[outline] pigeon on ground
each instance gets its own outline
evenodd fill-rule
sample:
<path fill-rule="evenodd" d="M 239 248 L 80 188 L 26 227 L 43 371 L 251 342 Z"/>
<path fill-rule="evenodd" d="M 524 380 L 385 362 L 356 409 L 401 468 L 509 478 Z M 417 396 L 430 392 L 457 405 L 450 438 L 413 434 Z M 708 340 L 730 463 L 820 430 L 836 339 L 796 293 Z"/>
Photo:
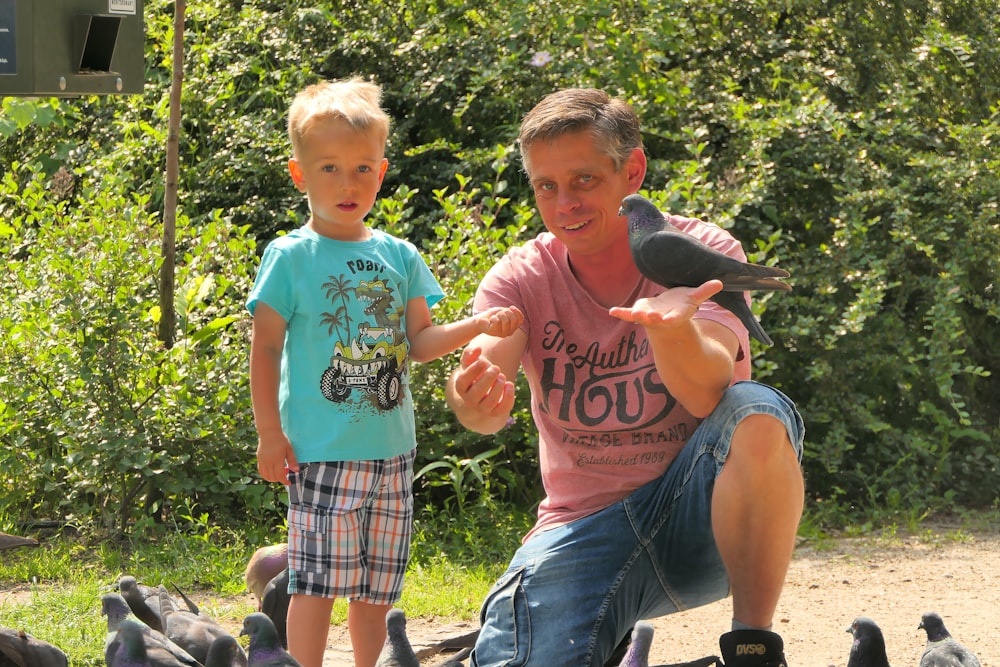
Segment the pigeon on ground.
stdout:
<path fill-rule="evenodd" d="M 663 214 L 652 202 L 637 193 L 624 198 L 618 213 L 628 217 L 630 246 L 633 258 L 640 272 L 648 279 L 666 288 L 681 286 L 697 287 L 710 280 L 720 280 L 723 284 L 723 290 L 709 298 L 735 314 L 753 337 L 767 345 L 774 344 L 753 315 L 743 293 L 748 290 L 790 290 L 791 286 L 777 279 L 790 276 L 786 270 L 741 261 L 712 248 L 693 236 L 682 232 L 667 221 Z"/>
<path fill-rule="evenodd" d="M 917 629 L 924 629 L 927 636 L 927 642 L 920 661 L 920 667 L 980 667 L 980 663 L 977 657 L 968 649 L 952 637 L 946 628 L 940 615 L 934 612 L 926 612 L 922 617 Z"/>
<path fill-rule="evenodd" d="M 638 621 L 633 628 L 631 635 L 631 641 L 625 654 L 619 664 L 619 667 L 649 667 L 649 656 L 654 630 L 653 626 L 649 623 L 645 621 Z"/>
<path fill-rule="evenodd" d="M 280 644 L 273 622 L 264 614 L 260 612 L 250 613 L 245 619 L 240 635 L 246 635 L 250 637 L 247 654 L 249 667 L 301 667 L 300 663 L 291 656 Z"/>
<path fill-rule="evenodd" d="M 162 624 L 160 616 L 158 592 L 156 588 L 140 584 L 134 576 L 121 576 L 118 582 L 118 588 L 121 595 L 126 601 L 137 619 L 154 629 L 162 632 Z"/>
<path fill-rule="evenodd" d="M 153 663 L 150 660 L 144 640 L 143 627 L 139 622 L 133 619 L 124 619 L 119 627 L 114 652 L 106 654 L 106 663 L 108 667 L 152 667 Z"/>
<path fill-rule="evenodd" d="M 246 655 L 236 638 L 227 634 L 214 640 L 203 663 L 205 667 L 247 667 L 248 663 Z"/>
<path fill-rule="evenodd" d="M 287 543 L 264 546 L 256 550 L 249 560 L 245 572 L 245 579 L 247 588 L 255 597 L 260 611 L 265 587 L 277 575 L 287 568 Z"/>
<path fill-rule="evenodd" d="M 207 616 L 194 614 L 187 610 L 178 609 L 166 588 L 162 584 L 159 588 L 159 606 L 164 635 L 187 652 L 199 662 L 204 663 L 214 639 L 228 635 L 226 629 L 213 619 Z"/>
<path fill-rule="evenodd" d="M 376 663 L 376 667 L 419 667 L 419 662 L 407 637 L 405 629 L 406 621 L 404 612 L 397 608 L 392 608 L 386 615 L 386 624 L 387 636 L 382 650 Z"/>
<path fill-rule="evenodd" d="M 270 580 L 264 589 L 258 610 L 266 614 L 274 623 L 279 639 L 283 647 L 287 648 L 287 615 L 291 597 L 288 592 L 289 572 L 286 567 L 276 576 Z"/>
<path fill-rule="evenodd" d="M 198 615 L 201 613 L 199 608 L 197 604 L 190 599 L 188 597 L 179 587 L 174 584 L 173 586 L 184 602 L 187 608 L 187 610 L 194 614 Z"/>
<path fill-rule="evenodd" d="M 0 532 L 0 551 L 10 549 L 28 546 L 36 547 L 39 543 L 35 539 L 12 535 Z"/>
<path fill-rule="evenodd" d="M 23 631 L 4 627 L 0 627 L 0 665 L 7 667 L 67 667 L 68 663 L 66 654 L 59 648 L 42 640 L 38 639 Z"/>
<path fill-rule="evenodd" d="M 847 667 L 889 667 L 883 633 L 877 624 L 871 618 L 859 617 L 854 619 L 851 625 L 846 631 L 852 634 L 854 639 L 850 651 Z"/>
<path fill-rule="evenodd" d="M 108 593 L 102 596 L 102 614 L 107 617 L 108 631 L 105 642 L 105 657 L 108 664 L 117 651 L 119 643 L 119 629 L 126 620 L 140 625 L 150 664 L 154 667 L 199 667 L 199 662 L 184 650 L 160 632 L 151 628 L 136 618 L 122 596 L 116 593 Z"/>

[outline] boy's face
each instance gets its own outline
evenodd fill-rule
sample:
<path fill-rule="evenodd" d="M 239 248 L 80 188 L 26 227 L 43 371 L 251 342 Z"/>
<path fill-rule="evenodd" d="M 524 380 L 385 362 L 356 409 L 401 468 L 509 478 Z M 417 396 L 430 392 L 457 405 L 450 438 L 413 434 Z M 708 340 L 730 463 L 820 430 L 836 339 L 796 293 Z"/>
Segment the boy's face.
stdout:
<path fill-rule="evenodd" d="M 355 130 L 341 120 L 319 122 L 304 135 L 297 156 L 289 161 L 289 170 L 296 187 L 308 197 L 312 215 L 309 226 L 319 234 L 340 240 L 362 240 L 368 237 L 368 231 L 364 224 L 364 219 L 373 206 L 385 175 L 388 162 L 384 157 L 384 143 L 372 133 Z"/>

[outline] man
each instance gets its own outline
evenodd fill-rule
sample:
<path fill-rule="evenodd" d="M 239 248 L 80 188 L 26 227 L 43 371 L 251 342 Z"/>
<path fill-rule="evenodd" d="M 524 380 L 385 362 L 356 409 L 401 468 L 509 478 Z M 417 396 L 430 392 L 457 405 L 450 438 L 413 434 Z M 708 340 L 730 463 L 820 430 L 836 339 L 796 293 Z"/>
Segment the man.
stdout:
<path fill-rule="evenodd" d="M 722 288 L 718 280 L 693 288 L 665 289 L 641 277 L 631 257 L 626 220 L 617 214 L 623 198 L 639 190 L 647 169 L 638 120 L 630 106 L 595 89 L 569 89 L 550 94 L 524 117 L 519 138 L 523 163 L 547 232 L 511 251 L 483 278 L 474 303 L 476 312 L 497 305 L 517 306 L 526 316 L 520 331 L 504 339 L 477 337 L 467 347 L 447 386 L 448 402 L 466 428 L 492 434 L 504 426 L 514 403 L 514 377 L 522 366 L 530 384 L 532 414 L 540 435 L 540 467 L 546 492 L 536 523 L 485 601 L 472 665 L 602 666 L 638 619 L 657 617 L 733 596 L 732 630 L 719 639 L 726 667 L 785 665 L 781 638 L 769 630 L 794 546 L 804 495 L 800 465 L 803 425 L 790 399 L 773 389 L 750 381 L 749 337 L 738 318 L 707 299 Z M 745 260 L 738 242 L 717 226 L 674 216 L 671 222 L 722 251 Z"/>

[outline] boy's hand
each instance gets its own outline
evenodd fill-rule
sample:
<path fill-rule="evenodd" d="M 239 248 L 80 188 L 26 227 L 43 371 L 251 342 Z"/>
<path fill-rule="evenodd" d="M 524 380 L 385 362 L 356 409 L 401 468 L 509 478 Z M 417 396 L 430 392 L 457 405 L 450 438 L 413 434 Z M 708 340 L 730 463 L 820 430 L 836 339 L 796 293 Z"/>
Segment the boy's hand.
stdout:
<path fill-rule="evenodd" d="M 283 432 L 279 431 L 260 434 L 257 450 L 258 470 L 262 477 L 269 482 L 277 482 L 288 485 L 288 471 L 298 472 L 299 466 L 291 444 Z"/>
<path fill-rule="evenodd" d="M 506 337 L 518 330 L 524 320 L 524 315 L 518 308 L 511 306 L 509 307 L 495 307 L 481 313 L 475 317 L 480 333 L 498 337 Z"/>

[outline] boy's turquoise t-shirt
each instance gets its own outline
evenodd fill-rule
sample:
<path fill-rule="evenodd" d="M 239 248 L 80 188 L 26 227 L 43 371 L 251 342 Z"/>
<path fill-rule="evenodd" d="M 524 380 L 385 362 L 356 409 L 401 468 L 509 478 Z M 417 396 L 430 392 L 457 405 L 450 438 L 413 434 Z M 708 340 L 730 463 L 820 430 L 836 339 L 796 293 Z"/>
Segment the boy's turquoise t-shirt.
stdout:
<path fill-rule="evenodd" d="M 416 447 L 414 411 L 408 380 L 407 360 L 409 347 L 405 334 L 404 309 L 411 298 L 423 297 L 431 307 L 444 296 L 442 289 L 413 244 L 377 230 L 364 242 L 345 242 L 329 239 L 303 227 L 271 242 L 265 250 L 247 306 L 252 314 L 260 301 L 267 304 L 286 320 L 279 398 L 282 426 L 300 462 L 384 459 L 405 453 Z"/>

